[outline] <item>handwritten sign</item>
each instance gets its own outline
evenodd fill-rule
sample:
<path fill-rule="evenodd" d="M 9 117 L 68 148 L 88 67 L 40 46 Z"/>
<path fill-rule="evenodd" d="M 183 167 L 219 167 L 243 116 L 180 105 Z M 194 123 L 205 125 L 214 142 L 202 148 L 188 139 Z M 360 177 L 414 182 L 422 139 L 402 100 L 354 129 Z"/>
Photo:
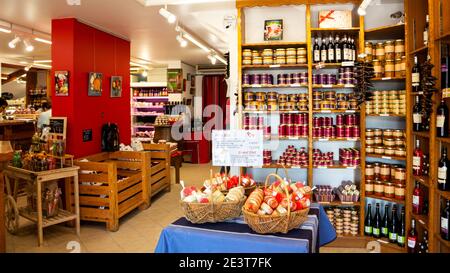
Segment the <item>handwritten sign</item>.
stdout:
<path fill-rule="evenodd" d="M 50 133 L 52 134 L 62 136 L 65 140 L 66 134 L 67 122 L 67 118 L 65 117 L 53 117 L 49 119 Z"/>
<path fill-rule="evenodd" d="M 242 167 L 259 166 L 263 165 L 263 130 L 212 130 L 212 146 L 213 166 L 238 166 Z"/>

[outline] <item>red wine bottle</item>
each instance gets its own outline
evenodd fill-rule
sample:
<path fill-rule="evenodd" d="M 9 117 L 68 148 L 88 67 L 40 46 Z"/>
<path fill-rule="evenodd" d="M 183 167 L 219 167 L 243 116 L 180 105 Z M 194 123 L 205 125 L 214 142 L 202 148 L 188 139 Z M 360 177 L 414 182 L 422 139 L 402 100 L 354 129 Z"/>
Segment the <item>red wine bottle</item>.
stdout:
<path fill-rule="evenodd" d="M 449 127 L 449 110 L 444 100 L 445 99 L 442 99 L 440 104 L 437 109 L 436 124 L 436 131 L 437 137 L 448 137 L 449 133 L 448 131 Z"/>

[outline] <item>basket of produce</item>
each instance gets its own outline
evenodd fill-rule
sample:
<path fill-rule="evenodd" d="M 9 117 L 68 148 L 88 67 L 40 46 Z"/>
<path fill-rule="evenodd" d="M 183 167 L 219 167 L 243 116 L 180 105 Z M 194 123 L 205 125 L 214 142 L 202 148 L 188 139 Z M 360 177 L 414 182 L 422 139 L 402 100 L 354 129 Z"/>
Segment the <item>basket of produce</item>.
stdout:
<path fill-rule="evenodd" d="M 219 189 L 222 193 L 226 195 L 229 191 L 231 189 L 235 187 L 242 186 L 244 189 L 246 197 L 256 188 L 256 183 L 251 177 L 247 175 L 235 176 L 230 177 L 225 174 L 217 174 L 214 176 L 211 175 L 212 178 L 204 182 L 204 188 L 211 187 L 215 187 Z"/>
<path fill-rule="evenodd" d="M 309 211 L 312 190 L 309 186 L 305 186 L 300 182 L 290 184 L 279 176 L 275 174 L 269 174 L 266 179 L 264 188 L 257 188 L 249 196 L 242 209 L 245 220 L 252 230 L 260 234 L 275 233 L 279 232 L 286 233 L 291 230 L 300 226 L 307 219 Z M 278 180 L 268 187 L 268 183 L 271 177 L 274 177 Z"/>
<path fill-rule="evenodd" d="M 204 190 L 198 190 L 194 187 L 186 187 L 181 183 L 183 187 L 181 194 L 181 206 L 186 219 L 193 223 L 211 223 L 220 222 L 240 216 L 242 207 L 245 202 L 246 198 L 244 194 L 244 188 L 240 186 L 230 189 L 228 193 L 225 195 L 218 189 L 214 187 L 205 188 Z"/>

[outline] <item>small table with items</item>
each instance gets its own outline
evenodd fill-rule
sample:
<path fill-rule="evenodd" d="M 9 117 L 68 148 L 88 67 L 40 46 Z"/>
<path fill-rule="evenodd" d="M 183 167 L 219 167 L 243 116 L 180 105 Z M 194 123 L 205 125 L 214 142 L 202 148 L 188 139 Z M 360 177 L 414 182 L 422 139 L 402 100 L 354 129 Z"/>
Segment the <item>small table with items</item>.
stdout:
<path fill-rule="evenodd" d="M 328 219 L 322 206 L 318 204 L 312 204 L 309 212 L 308 219 L 298 228 L 290 231 L 286 234 L 279 233 L 275 234 L 258 234 L 251 230 L 242 217 L 219 223 L 193 224 L 186 220 L 184 217 L 179 219 L 164 229 L 160 236 L 158 244 L 155 250 L 156 253 L 247 253 L 251 252 L 270 253 L 318 253 L 319 247 L 329 243 L 336 238 L 336 233 L 332 225 Z"/>
<path fill-rule="evenodd" d="M 19 215 L 33 222 L 37 223 L 38 233 L 38 246 L 43 245 L 43 228 L 60 223 L 71 221 L 75 221 L 76 235 L 80 235 L 79 191 L 78 182 L 78 166 L 65 167 L 63 168 L 36 172 L 17 167 L 8 166 L 4 172 L 7 192 L 7 196 L 5 196 L 6 214 L 6 225 L 9 232 L 14 233 L 17 231 L 19 223 Z M 73 184 L 74 190 L 73 195 L 74 205 L 73 212 L 64 210 L 60 208 L 50 217 L 44 218 L 43 211 L 43 205 L 42 190 L 45 183 L 61 179 L 66 179 L 66 198 L 72 199 L 71 187 L 71 183 L 67 181 L 73 177 Z M 19 184 L 19 180 L 24 180 L 32 186 L 36 195 L 36 200 L 32 200 L 33 206 L 36 201 L 36 211 L 28 207 L 19 208 L 17 205 L 17 195 Z M 14 181 L 14 188 L 11 187 L 10 181 Z M 67 208 L 70 209 L 71 205 Z"/>

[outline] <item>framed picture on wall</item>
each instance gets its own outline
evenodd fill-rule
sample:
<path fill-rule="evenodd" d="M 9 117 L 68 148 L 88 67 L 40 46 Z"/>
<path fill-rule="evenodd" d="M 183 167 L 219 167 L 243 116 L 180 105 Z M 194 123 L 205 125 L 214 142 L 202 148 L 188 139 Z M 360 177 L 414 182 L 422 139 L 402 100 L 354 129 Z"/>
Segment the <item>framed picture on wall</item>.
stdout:
<path fill-rule="evenodd" d="M 111 79 L 111 96 L 112 98 L 117 97 L 121 97 L 122 95 L 122 77 L 120 76 L 112 76 Z"/>
<path fill-rule="evenodd" d="M 89 74 L 88 94 L 88 96 L 101 96 L 102 92 L 102 80 L 103 76 L 102 73 L 92 72 L 90 73 Z"/>
<path fill-rule="evenodd" d="M 283 39 L 283 20 L 281 19 L 278 19 L 274 20 L 267 20 L 265 21 L 264 30 L 264 40 L 267 41 L 278 41 Z"/>
<path fill-rule="evenodd" d="M 68 96 L 69 94 L 69 72 L 67 71 L 55 71 L 55 95 L 58 96 Z"/>
<path fill-rule="evenodd" d="M 190 83 L 191 88 L 195 88 L 195 86 L 196 76 L 194 75 L 192 75 L 190 81 L 191 85 Z"/>
<path fill-rule="evenodd" d="M 169 92 L 173 92 L 177 93 L 177 92 L 181 93 L 183 90 L 183 78 L 182 69 L 168 69 L 167 71 L 168 75 L 167 76 L 168 88 Z"/>

